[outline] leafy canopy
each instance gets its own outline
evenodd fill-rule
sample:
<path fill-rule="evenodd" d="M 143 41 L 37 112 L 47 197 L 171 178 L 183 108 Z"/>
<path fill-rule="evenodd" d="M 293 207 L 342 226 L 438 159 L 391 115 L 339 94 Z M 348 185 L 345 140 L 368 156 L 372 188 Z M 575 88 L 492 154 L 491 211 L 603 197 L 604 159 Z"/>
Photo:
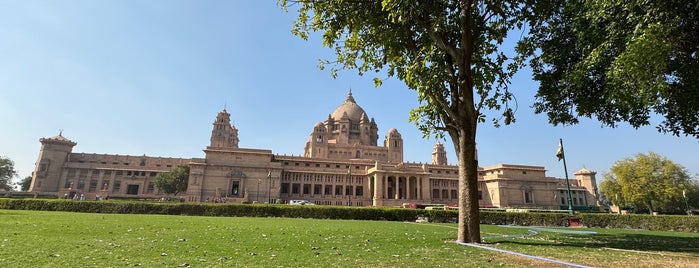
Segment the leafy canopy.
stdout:
<path fill-rule="evenodd" d="M 190 169 L 188 165 L 179 165 L 168 172 L 160 173 L 156 176 L 154 184 L 161 191 L 167 194 L 171 194 L 176 195 L 187 190 Z"/>
<path fill-rule="evenodd" d="M 30 187 L 32 179 L 32 176 L 27 176 L 19 182 L 18 181 L 17 185 L 20 186 L 20 191 L 28 191 Z"/>
<path fill-rule="evenodd" d="M 573 0 L 563 2 L 558 8 L 558 12 L 541 27 L 532 29 L 533 33 L 529 38 L 540 49 L 540 53 L 532 63 L 535 78 L 540 84 L 534 106 L 536 113 L 546 113 L 553 124 L 574 124 L 578 122 L 577 116 L 595 117 L 605 125 L 615 127 L 618 122 L 627 122 L 635 128 L 651 124 L 652 117 L 656 115 L 665 119 L 656 126 L 659 131 L 676 135 L 684 134 L 699 138 L 699 33 L 699 2 L 683 0 L 653 1 L 647 0 Z"/>
<path fill-rule="evenodd" d="M 685 168 L 656 153 L 652 152 L 648 154 L 639 154 L 634 158 L 627 158 L 616 162 L 604 176 L 604 181 L 601 182 L 600 191 L 611 200 L 613 204 L 648 209 L 652 212 L 656 210 L 671 211 L 683 206 L 685 198 L 682 193 L 693 193 L 694 185 L 691 177 Z"/>
<path fill-rule="evenodd" d="M 0 190 L 4 190 L 8 191 L 12 190 L 12 179 L 17 176 L 17 172 L 14 168 L 14 162 L 9 158 L 0 155 Z"/>

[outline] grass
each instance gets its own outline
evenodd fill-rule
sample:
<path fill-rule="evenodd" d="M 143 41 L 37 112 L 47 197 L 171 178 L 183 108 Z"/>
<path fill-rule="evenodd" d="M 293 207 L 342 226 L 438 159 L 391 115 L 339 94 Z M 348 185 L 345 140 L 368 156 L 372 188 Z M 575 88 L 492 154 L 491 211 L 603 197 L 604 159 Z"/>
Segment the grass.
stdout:
<path fill-rule="evenodd" d="M 553 266 L 540 261 L 455 244 L 456 226 L 448 224 L 421 224 L 396 222 L 298 219 L 280 218 L 243 218 L 148 215 L 127 215 L 5 210 L 0 210 L 0 263 L 5 267 L 123 267 L 127 266 L 158 267 L 452 267 L 510 267 Z M 500 248 L 592 266 L 607 267 L 672 266 L 689 267 L 699 263 L 699 234 L 627 230 L 595 229 L 600 234 L 594 235 L 568 234 L 540 231 L 538 235 L 522 238 L 500 238 L 504 235 L 529 234 L 527 229 L 482 225 L 482 231 L 487 246 Z"/>

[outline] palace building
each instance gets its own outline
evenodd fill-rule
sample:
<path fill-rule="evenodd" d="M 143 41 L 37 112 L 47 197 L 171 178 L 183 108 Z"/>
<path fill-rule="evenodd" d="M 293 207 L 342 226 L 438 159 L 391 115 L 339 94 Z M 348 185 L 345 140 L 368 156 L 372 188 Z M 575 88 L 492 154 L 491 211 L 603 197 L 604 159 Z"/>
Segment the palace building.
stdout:
<path fill-rule="evenodd" d="M 315 124 L 305 145 L 303 156 L 278 155 L 267 149 L 240 148 L 237 128 L 230 123 L 230 115 L 225 109 L 218 113 L 214 122 L 209 145 L 204 150 L 205 158 L 178 158 L 87 153 L 74 153 L 72 148 L 78 144 L 61 135 L 40 139 L 41 147 L 29 191 L 45 194 L 53 193 L 60 197 L 67 195 L 83 195 L 90 199 L 109 196 L 148 198 L 164 197 L 154 185 L 156 175 L 179 165 L 188 165 L 190 169 L 188 190 L 179 196 L 190 202 L 218 201 L 235 202 L 285 203 L 291 200 L 308 200 L 318 205 L 355 206 L 400 206 L 404 204 L 439 204 L 452 205 L 458 203 L 458 166 L 448 164 L 444 145 L 438 142 L 434 146 L 431 163 L 406 163 L 403 158 L 404 141 L 396 128 L 389 128 L 380 147 L 378 124 L 356 102 L 350 91 L 344 101 L 326 119 Z M 568 207 L 566 180 L 547 176 L 545 168 L 540 166 L 499 164 L 479 168 L 478 179 L 479 203 L 481 207 L 498 208 L 564 209 Z M 582 168 L 570 182 L 573 207 L 583 209 L 597 205 L 596 172 Z"/>

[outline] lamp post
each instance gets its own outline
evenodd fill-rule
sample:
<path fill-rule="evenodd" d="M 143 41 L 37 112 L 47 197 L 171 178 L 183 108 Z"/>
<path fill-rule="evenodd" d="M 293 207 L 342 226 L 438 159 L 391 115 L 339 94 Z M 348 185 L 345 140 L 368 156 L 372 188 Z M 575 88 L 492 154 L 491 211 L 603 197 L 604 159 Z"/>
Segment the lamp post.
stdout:
<path fill-rule="evenodd" d="M 686 190 L 683 190 L 682 193 L 685 200 L 686 213 L 689 215 L 691 215 L 691 214 L 688 204 L 688 199 L 686 195 Z"/>
<path fill-rule="evenodd" d="M 261 181 L 262 180 L 258 178 L 257 191 L 256 198 L 256 200 L 259 204 L 259 190 Z"/>
<path fill-rule="evenodd" d="M 271 190 L 272 178 L 271 171 L 268 171 L 268 203 L 272 204 L 271 199 Z"/>

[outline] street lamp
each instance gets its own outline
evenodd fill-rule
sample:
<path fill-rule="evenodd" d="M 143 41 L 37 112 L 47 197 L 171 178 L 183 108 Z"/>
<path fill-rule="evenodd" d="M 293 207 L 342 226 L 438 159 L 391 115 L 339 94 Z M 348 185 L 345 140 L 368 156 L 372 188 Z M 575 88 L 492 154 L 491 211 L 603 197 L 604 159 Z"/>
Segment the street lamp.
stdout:
<path fill-rule="evenodd" d="M 271 192 L 272 176 L 271 171 L 268 171 L 268 203 L 272 204 L 271 199 Z"/>
<path fill-rule="evenodd" d="M 256 198 L 256 200 L 259 204 L 259 190 L 261 181 L 262 180 L 258 178 L 257 191 Z"/>
<path fill-rule="evenodd" d="M 688 204 L 688 199 L 686 195 L 686 191 L 684 189 L 682 192 L 683 196 L 685 199 L 686 212 L 688 215 L 692 215 L 691 214 Z"/>

